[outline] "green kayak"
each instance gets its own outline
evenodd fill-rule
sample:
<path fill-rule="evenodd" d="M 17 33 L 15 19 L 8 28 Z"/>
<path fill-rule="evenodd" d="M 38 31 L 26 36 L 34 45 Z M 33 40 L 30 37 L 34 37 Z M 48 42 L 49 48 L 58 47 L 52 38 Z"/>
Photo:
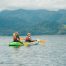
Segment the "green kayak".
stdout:
<path fill-rule="evenodd" d="M 11 42 L 10 41 L 9 46 L 23 46 L 23 44 L 19 42 Z"/>

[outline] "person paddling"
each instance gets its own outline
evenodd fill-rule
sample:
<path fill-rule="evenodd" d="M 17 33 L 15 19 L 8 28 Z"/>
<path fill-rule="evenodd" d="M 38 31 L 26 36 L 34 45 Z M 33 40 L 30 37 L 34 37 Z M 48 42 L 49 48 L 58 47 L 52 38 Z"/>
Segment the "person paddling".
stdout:
<path fill-rule="evenodd" d="M 20 33 L 17 32 L 13 33 L 13 41 L 15 42 L 19 42 L 20 41 L 19 34 Z"/>
<path fill-rule="evenodd" d="M 34 42 L 38 40 L 32 40 L 31 37 L 31 33 L 28 33 L 26 38 L 25 39 L 26 42 Z"/>
<path fill-rule="evenodd" d="M 17 32 L 13 33 L 13 42 L 19 42 L 23 44 L 20 40 L 19 34 L 20 33 Z"/>

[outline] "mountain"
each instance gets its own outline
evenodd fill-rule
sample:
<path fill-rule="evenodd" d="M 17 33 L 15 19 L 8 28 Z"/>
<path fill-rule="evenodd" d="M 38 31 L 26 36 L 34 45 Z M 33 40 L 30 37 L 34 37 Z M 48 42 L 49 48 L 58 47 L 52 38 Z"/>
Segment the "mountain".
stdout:
<path fill-rule="evenodd" d="M 34 35 L 38 35 L 49 34 L 54 34 L 52 35 L 56 34 L 54 35 L 59 34 L 57 35 L 62 34 L 66 34 L 66 27 L 64 27 L 66 24 L 66 10 L 53 11 L 43 10 L 27 10 L 20 9 L 16 10 L 11 10 L 13 11 L 9 10 L 5 10 L 0 12 L 0 35 L 12 35 L 12 33 L 17 31 L 22 35 L 26 35 L 26 33 L 30 32 Z"/>

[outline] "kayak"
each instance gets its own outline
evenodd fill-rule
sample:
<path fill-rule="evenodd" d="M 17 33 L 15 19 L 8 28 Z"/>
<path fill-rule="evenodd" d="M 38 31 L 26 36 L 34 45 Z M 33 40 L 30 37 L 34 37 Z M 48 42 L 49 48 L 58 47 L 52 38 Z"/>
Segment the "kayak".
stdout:
<path fill-rule="evenodd" d="M 22 44 L 19 42 L 11 42 L 10 41 L 9 46 L 24 46 L 29 47 L 27 46 L 37 45 L 39 43 L 37 42 L 23 42 L 23 44 Z"/>
<path fill-rule="evenodd" d="M 40 43 L 36 41 L 37 42 L 23 42 L 24 46 L 28 47 L 29 46 L 38 45 Z"/>
<path fill-rule="evenodd" d="M 23 44 L 19 42 L 11 42 L 10 41 L 9 46 L 23 46 Z"/>

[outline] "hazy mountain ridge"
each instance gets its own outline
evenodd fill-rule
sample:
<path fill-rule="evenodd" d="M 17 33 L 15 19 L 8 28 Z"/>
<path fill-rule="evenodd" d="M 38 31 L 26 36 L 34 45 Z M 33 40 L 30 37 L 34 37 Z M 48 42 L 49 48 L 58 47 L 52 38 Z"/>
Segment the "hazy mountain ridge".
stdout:
<path fill-rule="evenodd" d="M 43 10 L 26 10 L 21 9 L 17 10 L 9 11 L 11 10 L 5 10 L 0 12 L 0 35 L 10 35 L 14 32 L 17 31 L 21 34 L 24 35 L 28 32 L 30 32 L 35 35 L 36 34 L 66 34 L 66 29 L 64 29 L 64 25 L 66 24 L 66 10 L 53 11 Z"/>

